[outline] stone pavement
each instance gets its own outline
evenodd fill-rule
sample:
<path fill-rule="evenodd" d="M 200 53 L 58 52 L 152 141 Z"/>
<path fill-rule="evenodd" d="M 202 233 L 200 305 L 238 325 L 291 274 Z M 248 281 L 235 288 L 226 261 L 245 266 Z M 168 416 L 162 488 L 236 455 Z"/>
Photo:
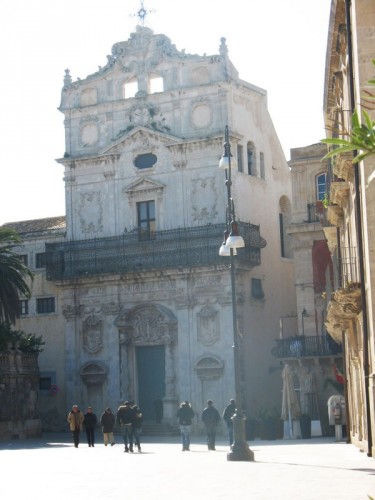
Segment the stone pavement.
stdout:
<path fill-rule="evenodd" d="M 251 441 L 249 446 L 255 455 L 255 462 L 229 462 L 226 457 L 229 448 L 223 439 L 218 440 L 217 451 L 208 451 L 202 437 L 192 437 L 191 452 L 182 452 L 178 438 L 144 438 L 142 453 L 124 454 L 120 436 L 116 436 L 116 446 L 104 448 L 101 435 L 98 431 L 96 448 L 87 448 L 84 433 L 78 450 L 71 443 L 70 434 L 45 434 L 42 438 L 20 441 L 0 442 L 1 497 L 5 499 L 12 498 L 21 498 L 29 500 L 62 499 L 96 500 L 101 499 L 136 499 L 213 500 L 243 498 L 260 499 L 291 499 L 306 500 L 329 499 L 368 500 L 370 494 L 375 500 L 375 459 L 369 457 L 352 445 L 341 442 L 335 442 L 334 438 L 315 438 L 308 440 Z"/>

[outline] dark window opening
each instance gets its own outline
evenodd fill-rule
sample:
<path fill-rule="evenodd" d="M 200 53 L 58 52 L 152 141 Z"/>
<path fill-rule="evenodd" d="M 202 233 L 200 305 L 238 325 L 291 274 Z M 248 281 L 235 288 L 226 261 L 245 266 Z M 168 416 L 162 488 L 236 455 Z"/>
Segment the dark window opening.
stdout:
<path fill-rule="evenodd" d="M 140 169 L 144 169 L 151 168 L 156 164 L 157 160 L 157 156 L 151 153 L 146 153 L 148 154 L 142 154 L 137 156 L 134 161 L 136 168 Z"/>
<path fill-rule="evenodd" d="M 155 239 L 156 235 L 155 205 L 155 201 L 150 201 L 141 202 L 137 203 L 138 226 L 139 238 L 141 240 L 148 240 Z"/>
<path fill-rule="evenodd" d="M 47 298 L 43 298 L 37 299 L 36 303 L 37 307 L 37 313 L 40 314 L 52 313 L 55 312 L 55 298 L 53 297 L 45 297 Z"/>
<path fill-rule="evenodd" d="M 262 283 L 261 279 L 252 278 L 251 281 L 251 294 L 253 298 L 262 299 L 264 298 L 264 292 L 262 287 Z"/>
<path fill-rule="evenodd" d="M 36 256 L 36 268 L 45 268 L 46 266 L 46 253 L 44 252 L 42 253 L 37 253 Z"/>

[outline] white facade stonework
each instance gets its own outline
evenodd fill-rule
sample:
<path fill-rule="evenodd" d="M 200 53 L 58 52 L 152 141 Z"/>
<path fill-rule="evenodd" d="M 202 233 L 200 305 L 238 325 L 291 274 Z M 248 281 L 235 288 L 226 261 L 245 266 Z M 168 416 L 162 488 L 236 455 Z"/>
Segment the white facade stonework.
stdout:
<path fill-rule="evenodd" d="M 291 243 L 285 229 L 291 218 L 291 192 L 290 173 L 267 109 L 266 91 L 241 80 L 229 59 L 225 39 L 221 40 L 220 53 L 212 56 L 191 55 L 178 51 L 165 35 L 155 35 L 150 29 L 139 26 L 127 41 L 114 44 L 106 66 L 83 80 L 73 81 L 67 69 L 59 108 L 65 118 L 65 153 L 59 161 L 65 168 L 66 233 L 52 233 L 54 243 L 46 246 L 47 272 L 37 276 L 37 286 L 56 297 L 56 311 L 42 318 L 35 314 L 21 317 L 18 326 L 26 331 L 34 329 L 46 339 L 45 351 L 40 356 L 41 372 L 53 372 L 58 394 L 40 397 L 40 409 L 48 421 L 48 411 L 63 417 L 72 404 L 92 405 L 98 414 L 108 405 L 114 409 L 126 398 L 137 402 L 144 408 L 146 419 L 153 419 L 153 400 L 163 399 L 163 421 L 173 424 L 179 401 L 188 399 L 199 414 L 209 397 L 219 410 L 234 396 L 234 376 L 231 287 L 228 259 L 217 256 L 226 224 L 227 193 L 224 172 L 219 170 L 225 124 L 229 126 L 231 147 L 239 165 L 232 175 L 232 197 L 246 246 L 236 258 L 237 314 L 241 340 L 241 371 L 243 400 L 249 415 L 281 405 L 281 377 L 271 350 L 279 333 L 280 318 L 296 310 Z M 32 247 L 32 237 L 22 234 L 25 246 Z M 159 85 L 157 93 L 152 92 L 154 83 Z"/>

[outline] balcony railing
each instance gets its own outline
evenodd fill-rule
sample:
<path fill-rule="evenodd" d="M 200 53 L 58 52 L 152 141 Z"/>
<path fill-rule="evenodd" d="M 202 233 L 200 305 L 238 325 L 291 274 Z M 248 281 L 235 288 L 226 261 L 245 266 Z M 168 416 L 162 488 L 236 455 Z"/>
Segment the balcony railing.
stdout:
<path fill-rule="evenodd" d="M 332 256 L 334 276 L 334 290 L 341 288 L 346 288 L 352 284 L 359 283 L 360 279 L 357 249 L 356 247 L 337 247 Z"/>
<path fill-rule="evenodd" d="M 307 206 L 308 216 L 308 220 L 306 221 L 310 223 L 317 222 L 322 222 L 324 213 L 324 207 L 322 201 L 318 201 L 314 203 L 309 203 Z"/>
<path fill-rule="evenodd" d="M 184 228 L 155 232 L 154 238 L 147 241 L 139 238 L 138 231 L 133 231 L 117 237 L 111 237 L 46 244 L 47 261 L 47 280 L 62 280 L 104 274 L 123 274 L 131 272 L 216 265 L 225 263 L 225 257 L 220 257 L 218 252 L 223 239 L 224 224 L 209 224 L 204 226 Z M 245 241 L 245 248 L 239 249 L 236 258 L 237 263 L 253 267 L 259 265 L 261 261 L 261 250 L 266 244 L 265 240 L 260 236 L 259 226 L 247 223 L 239 223 L 240 232 Z"/>
<path fill-rule="evenodd" d="M 342 346 L 338 344 L 329 336 L 300 336 L 298 337 L 293 337 L 285 339 L 280 339 L 276 340 L 277 345 L 272 350 L 272 354 L 279 359 L 290 358 L 313 357 L 330 356 L 342 354 Z"/>

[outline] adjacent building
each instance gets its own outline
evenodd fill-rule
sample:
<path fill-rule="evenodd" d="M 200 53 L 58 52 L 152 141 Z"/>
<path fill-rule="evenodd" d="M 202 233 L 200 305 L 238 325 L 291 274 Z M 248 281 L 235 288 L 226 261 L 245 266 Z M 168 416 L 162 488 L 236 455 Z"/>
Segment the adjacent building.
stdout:
<path fill-rule="evenodd" d="M 348 413 L 348 432 L 351 440 L 374 457 L 374 380 L 375 358 L 374 314 L 375 264 L 374 253 L 375 231 L 375 212 L 374 157 L 353 165 L 353 154 L 349 153 L 335 158 L 330 164 L 327 217 L 331 227 L 324 229 L 330 250 L 337 258 L 334 268 L 333 289 L 327 292 L 327 329 L 334 339 L 342 343 L 345 349 L 345 360 Z M 373 2 L 366 0 L 332 1 L 327 51 L 324 107 L 326 128 L 330 137 L 346 137 L 346 133 L 351 130 L 351 116 L 355 109 L 360 113 L 365 109 L 374 120 L 374 108 L 368 93 L 374 93 L 374 87 L 367 82 L 374 77 L 374 66 L 372 62 L 375 52 L 375 11 Z"/>

